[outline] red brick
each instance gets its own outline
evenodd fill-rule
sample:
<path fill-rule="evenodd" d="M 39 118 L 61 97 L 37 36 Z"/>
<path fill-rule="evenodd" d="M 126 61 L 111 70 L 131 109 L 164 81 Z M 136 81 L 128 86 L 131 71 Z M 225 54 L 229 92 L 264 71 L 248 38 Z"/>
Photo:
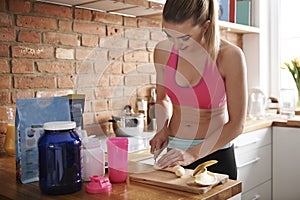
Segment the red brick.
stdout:
<path fill-rule="evenodd" d="M 18 35 L 18 41 L 20 42 L 37 43 L 41 43 L 41 34 L 37 32 L 33 31 L 20 31 Z"/>
<path fill-rule="evenodd" d="M 40 62 L 36 62 L 37 66 L 37 70 L 42 73 L 46 73 L 61 74 L 70 74 L 75 72 L 74 65 L 74 63 L 72 62 L 61 62 L 57 61 L 57 62 L 46 61 L 42 61 Z"/>
<path fill-rule="evenodd" d="M 74 88 L 74 85 L 76 81 L 76 78 L 74 76 L 70 75 L 65 75 L 67 76 L 59 76 L 58 79 L 58 88 Z"/>
<path fill-rule="evenodd" d="M 106 34 L 106 26 L 98 23 L 90 23 L 74 22 L 74 27 L 73 25 L 74 32 L 90 34 L 96 34 L 100 36 L 105 36 Z"/>
<path fill-rule="evenodd" d="M 122 37 L 114 36 L 110 37 L 100 38 L 100 47 L 109 48 L 121 48 L 125 49 L 128 48 L 128 40 Z"/>
<path fill-rule="evenodd" d="M 159 30 L 161 30 L 162 26 L 161 21 L 159 20 L 154 20 L 143 18 L 139 18 L 138 21 L 138 27 L 141 28 L 153 28 Z"/>
<path fill-rule="evenodd" d="M 108 60 L 97 60 L 94 65 L 95 73 L 100 74 L 100 73 L 104 73 L 104 71 L 110 63 Z"/>
<path fill-rule="evenodd" d="M 33 16 L 24 16 L 18 15 L 17 18 L 17 26 L 21 27 L 37 29 L 55 30 L 57 30 L 57 20 L 52 18 L 41 17 Z"/>
<path fill-rule="evenodd" d="M 138 28 L 129 28 L 131 29 L 126 29 L 125 32 L 125 38 L 135 39 L 146 40 L 148 41 L 150 38 L 150 31 L 148 29 Z"/>
<path fill-rule="evenodd" d="M 94 69 L 93 62 L 87 61 L 83 61 L 81 62 L 77 62 L 76 65 L 76 73 L 79 74 L 94 73 Z"/>
<path fill-rule="evenodd" d="M 145 51 L 129 51 L 124 54 L 124 61 L 127 62 L 149 62 L 149 53 Z"/>
<path fill-rule="evenodd" d="M 119 111 L 123 110 L 124 106 L 125 105 L 130 104 L 129 101 L 130 103 L 130 98 L 128 97 L 122 97 L 121 99 L 119 98 L 114 98 L 110 99 L 109 104 L 109 109 L 112 110 L 121 110 Z"/>
<path fill-rule="evenodd" d="M 124 76 L 122 75 L 111 75 L 110 78 L 110 86 L 119 86 L 124 85 Z"/>
<path fill-rule="evenodd" d="M 58 27 L 59 25 L 59 30 L 65 32 L 71 32 L 72 30 L 72 21 L 60 20 L 59 19 L 59 23 Z"/>
<path fill-rule="evenodd" d="M 136 86 L 146 85 L 150 83 L 150 76 L 146 74 L 138 74 L 134 75 L 129 75 L 125 76 L 125 85 L 127 86 L 131 86 L 138 85 Z"/>
<path fill-rule="evenodd" d="M 4 13 L 0 13 L 0 26 L 11 27 L 12 25 L 12 21 L 13 23 L 11 15 Z"/>
<path fill-rule="evenodd" d="M 123 20 L 122 16 L 113 14 L 106 13 L 93 11 L 92 13 L 92 17 L 93 21 L 100 22 L 107 24 L 112 24 L 121 25 L 123 24 Z"/>
<path fill-rule="evenodd" d="M 54 48 L 50 46 L 28 46 L 23 45 L 25 46 L 17 45 L 19 46 L 13 46 L 12 49 L 12 56 L 16 58 L 53 58 L 54 56 Z"/>
<path fill-rule="evenodd" d="M 11 72 L 10 71 L 9 61 L 4 59 L 0 59 L 0 74 L 3 74 Z"/>
<path fill-rule="evenodd" d="M 71 19 L 72 17 L 72 8 L 70 7 L 57 5 L 53 4 L 45 3 L 35 3 L 34 6 L 34 11 L 41 14 L 46 15 L 48 15 L 63 18 L 67 18 Z"/>
<path fill-rule="evenodd" d="M 10 102 L 10 97 L 9 99 L 10 94 L 8 90 L 0 90 L 0 105 L 3 105 L 11 103 Z"/>
<path fill-rule="evenodd" d="M 7 8 L 6 1 L 4 0 L 0 0 L 0 11 L 4 11 L 8 9 Z"/>
<path fill-rule="evenodd" d="M 7 119 L 6 107 L 2 107 L 1 105 L 0 110 L 0 121 L 4 120 L 8 120 Z"/>
<path fill-rule="evenodd" d="M 0 81 L 1 79 L 0 84 L 0 89 L 10 89 L 11 87 L 11 76 L 7 75 L 4 75 L 0 76 Z"/>
<path fill-rule="evenodd" d="M 106 87 L 110 85 L 109 83 L 110 79 L 110 77 L 111 76 L 107 75 L 100 74 L 98 78 L 97 88 L 98 87 Z"/>
<path fill-rule="evenodd" d="M 103 87 L 96 89 L 95 94 L 95 96 L 97 99 L 117 97 L 122 97 L 123 95 L 123 88 L 121 87 Z"/>
<path fill-rule="evenodd" d="M 98 100 L 93 103 L 94 110 L 95 112 L 106 111 L 108 109 L 108 105 L 107 100 Z"/>
<path fill-rule="evenodd" d="M 79 88 L 83 88 L 96 87 L 100 77 L 99 76 L 98 74 L 81 74 L 81 75 L 77 77 L 76 82 L 76 83 Z"/>
<path fill-rule="evenodd" d="M 13 59 L 12 62 L 12 72 L 15 74 L 33 74 L 34 72 L 34 62 L 31 60 L 21 60 Z"/>
<path fill-rule="evenodd" d="M 132 49 L 138 50 L 138 49 L 142 50 L 146 50 L 146 47 L 147 41 L 141 40 L 129 40 L 129 48 Z"/>
<path fill-rule="evenodd" d="M 106 74 L 122 74 L 122 68 L 123 64 L 120 62 L 112 62 L 108 65 L 104 67 L 106 68 L 103 68 L 103 72 Z"/>
<path fill-rule="evenodd" d="M 108 51 L 105 49 L 93 48 L 95 49 L 80 48 L 82 49 L 76 49 L 76 56 L 75 56 L 77 60 L 84 60 L 88 59 L 91 60 L 95 60 L 99 61 L 100 60 L 104 61 L 107 60 L 108 56 L 107 58 Z"/>
<path fill-rule="evenodd" d="M 14 85 L 16 89 L 29 89 L 46 88 L 55 88 L 55 77 L 53 76 L 15 76 L 14 79 Z"/>
<path fill-rule="evenodd" d="M 16 103 L 16 99 L 25 98 L 34 98 L 34 91 L 32 90 L 16 90 L 12 92 L 12 103 L 16 104 L 14 103 Z"/>
<path fill-rule="evenodd" d="M 96 35 L 84 35 L 86 34 L 82 35 L 82 46 L 93 47 L 97 47 L 99 43 L 99 37 Z"/>
<path fill-rule="evenodd" d="M 76 34 L 69 34 L 61 33 L 51 32 L 48 32 L 44 33 L 44 42 L 48 44 L 66 45 L 73 46 L 78 46 L 80 45 L 80 41 L 78 35 Z"/>
<path fill-rule="evenodd" d="M 161 31 L 151 31 L 150 34 L 150 39 L 155 41 L 159 41 L 167 39 L 166 35 Z"/>
<path fill-rule="evenodd" d="M 0 28 L 0 41 L 10 42 L 15 41 L 15 34 L 14 29 L 10 28 Z"/>
<path fill-rule="evenodd" d="M 75 8 L 75 18 L 76 20 L 80 20 L 91 21 L 92 19 L 92 11 L 90 10 L 85 9 L 81 9 Z"/>
<path fill-rule="evenodd" d="M 76 50 L 72 49 L 62 48 L 57 48 L 56 51 L 56 58 L 61 59 L 74 59 L 74 51 Z"/>
<path fill-rule="evenodd" d="M 137 19 L 136 18 L 128 17 L 124 17 L 124 25 L 127 27 L 137 27 Z"/>
<path fill-rule="evenodd" d="M 8 0 L 9 4 L 9 10 L 15 12 L 25 13 L 29 13 L 31 8 L 31 1 L 19 0 Z"/>
<path fill-rule="evenodd" d="M 124 59 L 123 60 L 124 52 L 126 50 L 122 49 L 110 49 L 109 52 L 109 56 L 108 54 L 109 60 L 118 61 L 123 61 Z"/>
<path fill-rule="evenodd" d="M 113 36 L 117 35 L 121 37 L 124 37 L 124 28 L 122 27 L 111 26 L 107 26 L 107 36 Z"/>
<path fill-rule="evenodd" d="M 124 63 L 123 68 L 123 73 L 126 74 L 130 73 L 131 72 L 135 72 L 137 68 L 137 64 L 135 63 Z"/>
<path fill-rule="evenodd" d="M 6 44 L 0 44 L 0 57 L 9 57 L 9 46 Z"/>

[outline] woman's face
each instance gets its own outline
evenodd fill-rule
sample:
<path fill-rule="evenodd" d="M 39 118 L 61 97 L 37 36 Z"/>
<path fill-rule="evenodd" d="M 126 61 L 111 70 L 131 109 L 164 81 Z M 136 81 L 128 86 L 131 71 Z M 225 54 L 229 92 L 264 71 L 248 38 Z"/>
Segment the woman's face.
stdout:
<path fill-rule="evenodd" d="M 163 30 L 167 36 L 170 42 L 172 42 L 174 46 L 174 48 L 182 51 L 192 47 L 199 44 L 203 46 L 205 44 L 203 43 L 204 29 L 199 25 L 195 25 L 193 19 L 189 19 L 183 23 L 177 24 L 179 23 L 169 23 L 165 21 L 163 21 Z"/>

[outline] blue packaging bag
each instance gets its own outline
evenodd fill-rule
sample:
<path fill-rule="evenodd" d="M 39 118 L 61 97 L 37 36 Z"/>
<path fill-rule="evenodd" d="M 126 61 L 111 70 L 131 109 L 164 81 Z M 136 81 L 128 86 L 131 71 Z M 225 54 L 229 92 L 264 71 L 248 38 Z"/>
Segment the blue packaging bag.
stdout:
<path fill-rule="evenodd" d="M 43 128 L 43 124 L 50 121 L 70 121 L 71 119 L 70 115 L 69 98 L 67 97 L 49 97 L 45 98 L 16 99 L 16 116 L 15 123 L 16 131 L 15 129 L 16 137 L 16 175 L 17 179 L 24 183 L 28 183 L 38 181 L 39 174 L 38 161 L 38 152 L 37 143 L 39 138 L 44 132 Z"/>

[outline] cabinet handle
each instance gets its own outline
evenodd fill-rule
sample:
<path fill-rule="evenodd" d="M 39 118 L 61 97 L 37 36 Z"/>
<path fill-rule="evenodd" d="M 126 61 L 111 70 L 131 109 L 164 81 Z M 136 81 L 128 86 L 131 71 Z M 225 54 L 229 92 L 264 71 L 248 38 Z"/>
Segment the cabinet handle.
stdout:
<path fill-rule="evenodd" d="M 256 194 L 252 200 L 257 200 L 261 198 L 262 197 L 258 194 Z"/>
<path fill-rule="evenodd" d="M 239 148 L 254 144 L 260 141 L 260 139 L 256 138 L 256 139 L 249 142 L 238 145 L 235 145 L 235 148 Z"/>
<path fill-rule="evenodd" d="M 256 158 L 252 160 L 241 165 L 237 166 L 237 168 L 241 168 L 254 163 L 259 161 L 260 159 L 261 158 L 257 157 Z"/>

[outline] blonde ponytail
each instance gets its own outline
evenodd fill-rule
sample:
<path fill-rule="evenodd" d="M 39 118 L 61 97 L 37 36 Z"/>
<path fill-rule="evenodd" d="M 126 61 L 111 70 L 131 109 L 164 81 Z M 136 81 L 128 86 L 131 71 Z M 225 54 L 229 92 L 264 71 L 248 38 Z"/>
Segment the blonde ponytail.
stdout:
<path fill-rule="evenodd" d="M 218 21 L 218 17 L 219 5 L 217 0 L 208 0 L 209 2 L 209 11 L 210 17 L 209 15 L 210 23 L 210 24 L 206 32 L 204 37 L 205 37 L 208 47 L 209 54 L 210 54 L 214 62 L 215 61 L 216 61 L 220 47 L 220 35 Z"/>

